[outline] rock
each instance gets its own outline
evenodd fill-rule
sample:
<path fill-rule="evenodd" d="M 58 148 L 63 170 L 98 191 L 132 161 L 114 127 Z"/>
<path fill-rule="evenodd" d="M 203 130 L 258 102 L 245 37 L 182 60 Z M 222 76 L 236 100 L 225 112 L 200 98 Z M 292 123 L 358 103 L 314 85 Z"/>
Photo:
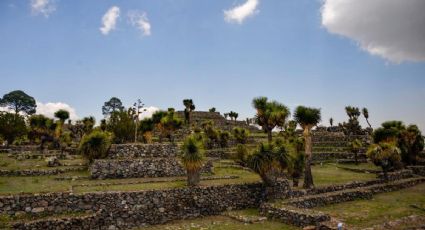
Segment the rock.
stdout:
<path fill-rule="evenodd" d="M 54 167 L 61 166 L 61 163 L 60 163 L 58 158 L 56 157 L 50 157 L 46 159 L 47 163 L 47 166 L 50 167 Z"/>
<path fill-rule="evenodd" d="M 35 207 L 37 208 L 33 208 L 31 212 L 35 214 L 37 214 L 43 212 L 44 212 L 45 208 L 43 207 Z"/>

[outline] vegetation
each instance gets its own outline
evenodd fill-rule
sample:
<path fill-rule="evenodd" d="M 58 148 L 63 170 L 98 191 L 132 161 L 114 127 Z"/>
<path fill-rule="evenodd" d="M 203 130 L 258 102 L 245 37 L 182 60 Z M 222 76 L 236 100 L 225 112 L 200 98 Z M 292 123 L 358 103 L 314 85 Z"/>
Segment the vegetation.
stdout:
<path fill-rule="evenodd" d="M 3 139 L 7 141 L 7 145 L 9 145 L 13 143 L 17 138 L 24 136 L 27 132 L 27 130 L 24 117 L 18 114 L 13 114 L 5 112 L 0 112 L 0 135 Z"/>
<path fill-rule="evenodd" d="M 419 128 L 415 125 L 410 125 L 407 127 L 400 121 L 388 121 L 383 123 L 382 123 L 381 127 L 375 130 L 372 135 L 374 143 L 387 142 L 393 142 L 400 149 L 401 153 L 402 162 L 406 165 L 415 165 L 417 161 L 418 154 L 423 150 L 424 146 L 424 138 Z"/>
<path fill-rule="evenodd" d="M 123 143 L 132 142 L 134 139 L 135 127 L 136 129 L 135 123 L 133 119 L 133 110 L 129 109 L 129 110 L 116 111 L 110 114 L 110 116 L 106 123 L 106 130 L 114 134 L 114 143 Z"/>
<path fill-rule="evenodd" d="M 184 113 L 185 117 L 185 120 L 186 124 L 190 124 L 191 120 L 191 115 L 192 111 L 194 111 L 196 107 L 195 108 L 195 104 L 194 104 L 192 99 L 185 99 L 184 98 L 183 103 L 185 107 Z"/>
<path fill-rule="evenodd" d="M 159 125 L 163 137 L 167 137 L 171 142 L 174 142 L 174 132 L 182 127 L 183 121 L 175 116 L 175 112 L 173 108 L 169 108 L 167 113 L 166 113 L 164 117 L 161 118 Z"/>
<path fill-rule="evenodd" d="M 122 111 L 124 110 L 124 106 L 123 106 L 121 101 L 120 99 L 116 97 L 112 97 L 109 101 L 105 102 L 103 106 L 102 107 L 102 113 L 104 116 L 108 116 L 112 114 L 113 113 L 117 112 Z"/>
<path fill-rule="evenodd" d="M 358 107 L 347 106 L 345 109 L 346 113 L 349 118 L 348 122 L 342 122 L 344 123 L 339 126 L 342 128 L 343 128 L 345 134 L 348 135 L 352 135 L 361 134 L 361 131 L 362 129 L 358 120 L 359 116 L 361 115 L 360 111 Z"/>
<path fill-rule="evenodd" d="M 214 107 L 213 107 L 209 109 L 209 112 L 216 112 L 216 108 Z"/>
<path fill-rule="evenodd" d="M 388 180 L 388 171 L 399 168 L 399 164 L 401 159 L 400 152 L 401 152 L 399 148 L 397 147 L 395 143 L 391 142 L 379 142 L 381 143 L 371 145 L 368 150 L 367 152 L 367 156 L 371 159 L 374 164 L 381 167 L 383 171 L 385 179 Z"/>
<path fill-rule="evenodd" d="M 349 146 L 350 150 L 354 155 L 355 159 L 355 164 L 357 165 L 359 163 L 358 160 L 358 154 L 360 150 L 363 146 L 362 141 L 358 139 L 354 139 L 353 141 L 349 142 Z"/>
<path fill-rule="evenodd" d="M 61 109 L 57 111 L 54 114 L 54 116 L 60 120 L 61 124 L 64 124 L 67 119 L 69 119 L 70 115 L 68 111 L 63 109 Z"/>
<path fill-rule="evenodd" d="M 297 123 L 304 129 L 303 134 L 305 142 L 305 150 L 306 160 L 304 174 L 304 181 L 303 188 L 309 188 L 314 187 L 313 177 L 311 172 L 312 150 L 312 144 L 311 129 L 319 123 L 321 119 L 321 114 L 320 109 L 306 107 L 302 106 L 298 106 L 295 111 L 294 118 Z"/>
<path fill-rule="evenodd" d="M 369 120 L 369 113 L 367 108 L 363 108 L 362 111 L 362 113 L 370 129 L 372 129 L 371 123 L 370 125 L 368 118 Z"/>
<path fill-rule="evenodd" d="M 332 117 L 329 119 L 329 123 L 332 128 L 333 126 L 333 121 L 334 121 Z"/>
<path fill-rule="evenodd" d="M 187 182 L 188 186 L 195 186 L 199 184 L 200 180 L 200 172 L 203 166 L 204 158 L 204 149 L 201 141 L 199 141 L 195 136 L 190 136 L 185 139 L 182 148 L 182 152 L 181 159 L 184 166 L 187 172 Z"/>
<path fill-rule="evenodd" d="M 289 158 L 288 154 L 285 148 L 282 144 L 272 143 L 262 143 L 258 148 L 253 154 L 248 156 L 247 162 L 249 167 L 259 175 L 266 186 L 270 186 L 272 187 L 276 185 L 277 180 L 287 167 L 288 166 Z"/>
<path fill-rule="evenodd" d="M 4 95 L 0 100 L 0 107 L 6 107 L 15 112 L 15 114 L 23 113 L 27 115 L 31 115 L 35 113 L 36 111 L 36 103 L 34 98 L 28 95 L 24 92 L 20 90 L 16 90 Z"/>
<path fill-rule="evenodd" d="M 270 144 L 272 141 L 272 132 L 275 127 L 282 127 L 285 125 L 286 121 L 290 114 L 288 107 L 276 101 L 268 101 L 268 97 L 259 97 L 253 99 L 252 104 L 255 109 L 256 109 L 256 113 L 255 120 L 258 125 L 262 127 L 263 131 L 268 134 L 268 140 Z"/>
<path fill-rule="evenodd" d="M 249 130 L 243 128 L 237 127 L 233 129 L 233 136 L 235 139 L 237 143 L 242 144 L 246 144 L 248 141 L 248 137 L 249 139 L 250 134 Z"/>
<path fill-rule="evenodd" d="M 84 136 L 80 143 L 79 147 L 79 151 L 84 157 L 88 159 L 90 163 L 94 161 L 94 159 L 101 159 L 106 158 L 108 152 L 110 148 L 112 141 L 112 134 L 108 132 L 98 131 L 93 131 L 93 132 L 89 134 Z"/>
<path fill-rule="evenodd" d="M 237 112 L 231 111 L 228 113 L 228 115 L 232 121 L 233 120 L 236 121 L 239 115 Z"/>
<path fill-rule="evenodd" d="M 152 133 L 154 129 L 155 125 L 153 119 L 151 118 L 146 118 L 140 121 L 140 123 L 139 130 L 142 135 L 144 143 L 152 143 Z"/>

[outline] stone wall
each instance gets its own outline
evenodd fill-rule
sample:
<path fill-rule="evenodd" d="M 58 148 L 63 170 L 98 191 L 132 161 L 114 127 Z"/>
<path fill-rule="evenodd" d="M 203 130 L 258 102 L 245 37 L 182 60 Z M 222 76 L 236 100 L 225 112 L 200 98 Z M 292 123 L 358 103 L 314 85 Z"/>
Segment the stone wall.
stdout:
<path fill-rule="evenodd" d="M 83 166 L 77 166 L 75 167 L 60 168 L 50 169 L 35 169 L 15 170 L 6 170 L 0 169 L 0 176 L 39 176 L 52 175 L 56 175 L 61 174 L 67 172 L 76 171 L 87 170 L 87 167 Z"/>
<path fill-rule="evenodd" d="M 413 171 L 409 169 L 403 169 L 405 170 L 401 170 L 387 173 L 388 175 L 388 180 L 390 181 L 399 180 L 412 177 L 413 175 Z M 384 180 L 382 179 L 386 179 L 385 178 L 383 173 L 379 173 L 381 174 L 378 174 L 378 178 Z"/>
<path fill-rule="evenodd" d="M 355 157 L 353 153 L 339 152 L 330 152 L 328 153 L 322 152 L 320 153 L 313 153 L 312 156 L 312 160 L 315 162 L 326 161 L 339 159 L 354 160 Z M 358 153 L 358 159 L 360 162 L 364 162 L 367 158 L 367 156 L 363 153 Z"/>
<path fill-rule="evenodd" d="M 414 174 L 422 176 L 425 176 L 425 166 L 409 166 L 407 167 L 408 169 L 413 171 L 413 175 Z"/>
<path fill-rule="evenodd" d="M 125 229 L 150 224 L 160 224 L 171 220 L 184 219 L 210 215 L 215 215 L 227 210 L 251 208 L 258 207 L 265 193 L 264 187 L 260 182 L 251 184 L 241 184 L 201 187 L 127 192 L 105 192 L 78 194 L 62 193 L 56 193 L 33 195 L 0 196 L 0 213 L 6 215 L 14 215 L 18 212 L 38 215 L 59 214 L 69 212 L 81 212 L 90 211 L 98 214 L 97 219 L 92 216 L 85 218 L 76 218 L 72 220 L 68 218 L 58 219 L 50 219 L 17 224 L 13 227 L 20 229 L 69 229 L 72 224 L 78 223 L 81 228 L 88 229 L 99 229 L 116 228 Z"/>
<path fill-rule="evenodd" d="M 96 160 L 90 167 L 91 177 L 95 179 L 118 178 L 126 178 L 149 177 L 169 177 L 182 176 L 186 175 L 186 171 L 181 164 L 178 159 L 174 157 L 170 158 L 162 158 L 156 157 L 154 158 L 123 159 L 113 160 Z M 211 160 L 207 160 L 200 173 L 212 173 L 213 164 Z"/>
<path fill-rule="evenodd" d="M 132 158 L 155 157 L 176 157 L 178 153 L 179 149 L 177 145 L 169 143 L 165 144 L 156 143 L 154 144 L 120 144 L 112 145 L 110 151 L 109 149 L 108 158 L 114 159 L 121 158 Z"/>

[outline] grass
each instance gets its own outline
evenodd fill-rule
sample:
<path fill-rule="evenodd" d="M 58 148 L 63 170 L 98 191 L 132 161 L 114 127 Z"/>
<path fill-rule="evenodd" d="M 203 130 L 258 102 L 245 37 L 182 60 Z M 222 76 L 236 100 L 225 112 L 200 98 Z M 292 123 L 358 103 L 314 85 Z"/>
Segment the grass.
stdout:
<path fill-rule="evenodd" d="M 340 184 L 349 182 L 354 181 L 363 181 L 376 179 L 376 175 L 367 173 L 358 173 L 345 170 L 337 168 L 334 164 L 324 164 L 322 165 L 316 165 L 312 167 L 313 178 L 316 186 L 336 184 Z"/>
<path fill-rule="evenodd" d="M 240 222 L 224 216 L 212 216 L 208 217 L 200 218 L 190 220 L 186 220 L 174 221 L 167 224 L 144 227 L 137 229 L 140 230 L 180 230 L 184 229 L 191 230 L 199 229 L 208 230 L 237 230 L 241 229 L 250 230 L 262 230 L 266 229 L 271 230 L 291 230 L 300 229 L 278 222 L 273 221 L 265 220 L 267 221 L 252 224 L 248 224 Z"/>
<path fill-rule="evenodd" d="M 47 165 L 47 161 L 44 159 L 32 159 L 18 160 L 14 158 L 9 157 L 5 154 L 0 154 L 0 169 L 5 170 L 24 170 L 31 169 L 33 170 L 38 169 L 43 170 L 50 169 L 54 169 L 61 168 L 59 169 L 69 168 L 73 166 L 69 166 L 49 167 Z M 81 159 L 58 160 L 62 163 L 70 165 L 77 165 L 84 164 L 84 161 L 80 158 Z"/>
<path fill-rule="evenodd" d="M 156 182 L 146 181 L 153 179 L 145 178 L 111 179 L 103 180 L 80 179 L 76 180 L 56 180 L 55 177 L 70 177 L 77 176 L 88 177 L 90 172 L 84 171 L 74 171 L 58 175 L 44 176 L 12 177 L 0 177 L 0 195 L 23 193 L 35 193 L 62 192 L 71 191 L 71 186 L 74 193 L 80 193 L 100 191 L 127 191 L 138 190 L 159 189 L 178 188 L 185 187 L 186 181 L 166 182 Z M 354 181 L 358 181 L 374 179 L 375 175 L 371 174 L 350 172 L 350 171 L 339 169 L 334 165 L 328 164 L 318 165 L 313 166 L 313 174 L 316 186 L 343 183 Z M 215 163 L 215 166 L 222 166 L 214 168 L 215 176 L 236 176 L 239 178 L 231 179 L 221 179 L 201 181 L 200 185 L 204 186 L 260 182 L 260 177 L 256 174 L 249 171 L 232 167 L 226 167 L 226 163 L 232 162 L 228 160 L 223 161 Z M 100 183 L 122 183 L 119 185 L 97 185 Z M 172 178 L 185 179 L 185 177 L 174 177 Z M 32 161 L 33 160 L 25 160 L 21 162 Z M 76 185 L 87 185 L 85 186 L 74 186 Z"/>
<path fill-rule="evenodd" d="M 359 163 L 358 165 L 354 164 L 335 164 L 337 165 L 348 168 L 356 169 L 367 170 L 377 170 L 381 171 L 382 170 L 381 167 L 377 166 L 370 162 L 366 163 Z"/>
<path fill-rule="evenodd" d="M 425 215 L 425 211 L 422 211 L 416 208 L 411 207 L 411 205 L 416 205 L 425 209 L 425 184 L 421 184 L 414 187 L 408 188 L 403 190 L 376 195 L 372 200 L 362 200 L 343 203 L 324 207 L 316 208 L 315 209 L 329 214 L 344 222 L 349 226 L 359 228 L 364 228 L 392 220 L 411 215 Z"/>

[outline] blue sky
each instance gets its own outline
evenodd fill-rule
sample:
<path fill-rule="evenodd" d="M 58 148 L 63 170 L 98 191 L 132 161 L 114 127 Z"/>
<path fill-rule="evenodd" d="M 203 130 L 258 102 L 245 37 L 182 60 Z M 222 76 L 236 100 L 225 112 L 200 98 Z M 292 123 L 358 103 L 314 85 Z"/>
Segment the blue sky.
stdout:
<path fill-rule="evenodd" d="M 324 124 L 332 116 L 337 123 L 347 119 L 343 107 L 350 105 L 369 108 L 371 122 L 375 126 L 386 120 L 395 119 L 417 124 L 425 131 L 425 63 L 421 60 L 395 62 L 384 55 L 374 55 L 363 48 L 361 42 L 342 33 L 333 28 L 323 24 L 321 8 L 325 2 L 319 0 L 289 0 L 259 1 L 254 12 L 240 23 L 225 20 L 224 11 L 244 4 L 247 0 L 156 0 L 128 0 L 124 1 L 96 0 L 50 1 L 54 9 L 46 15 L 35 12 L 31 5 L 35 0 L 1 0 L 0 5 L 0 96 L 12 90 L 21 89 L 42 102 L 61 102 L 72 106 L 80 117 L 91 115 L 101 118 L 101 105 L 112 96 L 120 97 L 126 106 L 130 105 L 139 98 L 147 105 L 165 109 L 171 107 L 182 109 L 182 98 L 192 98 L 200 111 L 215 106 L 220 112 L 236 111 L 243 117 L 254 116 L 251 101 L 254 96 L 266 96 L 284 103 L 292 108 L 299 104 L 321 108 Z M 144 12 L 151 26 L 150 35 L 145 35 L 129 21 L 128 12 L 135 11 Z M 105 35 L 100 30 L 103 15 L 113 6 L 119 7 L 120 15 L 114 28 Z"/>

